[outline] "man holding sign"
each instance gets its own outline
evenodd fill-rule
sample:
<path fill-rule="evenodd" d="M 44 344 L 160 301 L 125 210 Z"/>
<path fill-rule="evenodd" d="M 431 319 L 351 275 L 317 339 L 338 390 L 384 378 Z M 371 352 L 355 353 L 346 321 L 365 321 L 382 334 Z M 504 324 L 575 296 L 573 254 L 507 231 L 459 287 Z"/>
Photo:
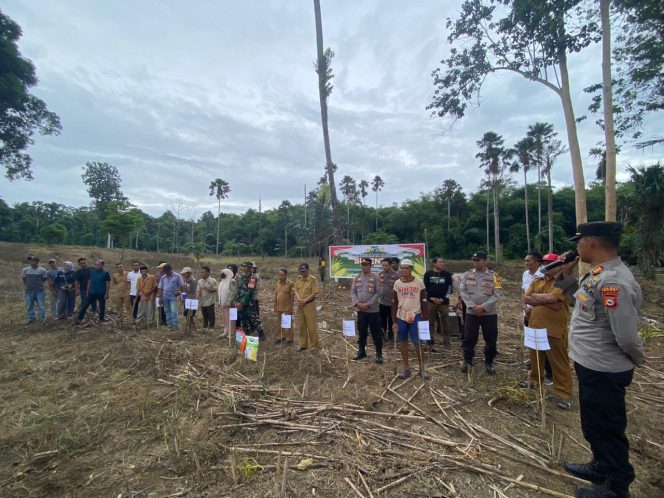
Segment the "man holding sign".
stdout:
<path fill-rule="evenodd" d="M 352 305 L 357 309 L 359 336 L 359 349 L 353 360 L 358 361 L 367 357 L 366 350 L 366 346 L 368 334 L 368 329 L 370 329 L 376 352 L 375 362 L 379 364 L 383 363 L 382 350 L 382 334 L 379 310 L 379 300 L 381 293 L 381 288 L 379 276 L 371 272 L 372 264 L 371 258 L 361 258 L 361 273 L 354 278 L 351 288 Z"/>
<path fill-rule="evenodd" d="M 257 335 L 261 341 L 264 339 L 264 332 L 262 323 L 257 314 L 254 302 L 256 293 L 257 278 L 253 273 L 253 262 L 246 262 L 241 265 L 244 273 L 239 282 L 237 289 L 236 306 L 238 311 L 237 326 L 246 332 L 247 335 Z"/>
<path fill-rule="evenodd" d="M 293 343 L 294 335 L 292 324 L 292 316 L 294 300 L 294 285 L 293 281 L 287 278 L 288 272 L 286 268 L 279 269 L 279 278 L 275 285 L 275 296 L 274 307 L 277 318 L 277 322 L 279 325 L 279 334 L 276 342 L 282 343 L 285 339 L 288 345 Z M 284 328 L 284 315 L 291 315 L 291 323 L 288 328 Z M 286 338 L 283 337 L 286 333 Z"/>
<path fill-rule="evenodd" d="M 415 345 L 420 365 L 423 365 L 422 351 L 419 336 L 418 323 L 422 320 L 427 320 L 426 308 L 421 305 L 426 302 L 426 293 L 424 283 L 412 275 L 413 262 L 409 259 L 402 259 L 400 267 L 400 279 L 395 282 L 392 308 L 393 330 L 398 336 L 399 347 L 403 363 L 403 370 L 398 376 L 403 379 L 410 377 L 411 373 L 409 366 L 408 341 L 408 336 Z M 420 373 L 425 380 L 428 376 L 422 369 Z"/>
<path fill-rule="evenodd" d="M 546 335 L 551 349 L 546 351 L 530 349 L 531 365 L 530 382 L 526 382 L 521 386 L 526 388 L 530 384 L 538 385 L 543 382 L 545 358 L 548 358 L 553 370 L 553 380 L 554 390 L 559 399 L 557 405 L 561 409 L 567 410 L 571 409 L 572 385 L 572 379 L 568 356 L 568 339 L 569 303 L 562 290 L 555 286 L 555 278 L 560 272 L 560 267 L 544 272 L 542 277 L 536 276 L 525 292 L 523 302 L 531 307 L 527 326 L 537 329 L 546 329 Z M 547 263 L 558 260 L 558 255 L 551 253 L 544 256 L 541 260 Z"/>

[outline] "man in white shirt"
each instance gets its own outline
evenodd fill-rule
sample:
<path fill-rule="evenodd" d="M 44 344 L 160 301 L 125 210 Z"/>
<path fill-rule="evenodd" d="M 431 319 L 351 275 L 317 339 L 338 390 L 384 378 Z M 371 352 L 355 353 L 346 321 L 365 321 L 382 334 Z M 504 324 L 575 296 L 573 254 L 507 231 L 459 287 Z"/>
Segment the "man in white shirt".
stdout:
<path fill-rule="evenodd" d="M 137 316 L 139 300 L 136 299 L 137 293 L 137 281 L 141 276 L 140 269 L 140 265 L 139 261 L 134 260 L 136 261 L 132 261 L 132 271 L 128 272 L 127 279 L 130 283 L 130 302 L 132 309 L 132 315 L 135 322 Z"/>

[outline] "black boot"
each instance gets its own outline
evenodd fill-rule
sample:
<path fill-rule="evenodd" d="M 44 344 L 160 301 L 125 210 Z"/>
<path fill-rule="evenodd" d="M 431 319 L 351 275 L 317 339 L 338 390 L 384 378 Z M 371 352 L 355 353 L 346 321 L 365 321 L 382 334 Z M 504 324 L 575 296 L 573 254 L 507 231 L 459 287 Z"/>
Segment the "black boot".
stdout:
<path fill-rule="evenodd" d="M 381 347 L 377 347 L 376 350 L 375 364 L 382 364 L 383 362 L 382 349 Z"/>
<path fill-rule="evenodd" d="M 608 481 L 605 483 L 599 484 L 583 485 L 577 486 L 575 496 L 578 498 L 630 498 L 629 490 L 625 488 L 619 489 L 611 486 Z"/>
<path fill-rule="evenodd" d="M 367 355 L 364 349 L 360 349 L 357 353 L 352 359 L 354 361 L 358 361 L 367 357 Z"/>
<path fill-rule="evenodd" d="M 564 463 L 564 469 L 569 473 L 579 478 L 595 483 L 604 483 L 608 477 L 601 469 L 595 460 L 588 463 L 582 464 L 567 462 Z"/>

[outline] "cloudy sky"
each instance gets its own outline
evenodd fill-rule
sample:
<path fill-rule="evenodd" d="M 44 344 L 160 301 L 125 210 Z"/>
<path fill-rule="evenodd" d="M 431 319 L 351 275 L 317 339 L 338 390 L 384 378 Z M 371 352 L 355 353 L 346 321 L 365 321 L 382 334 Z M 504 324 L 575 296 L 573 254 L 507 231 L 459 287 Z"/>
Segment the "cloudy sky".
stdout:
<path fill-rule="evenodd" d="M 61 117 L 64 132 L 58 137 L 38 137 L 30 152 L 34 161 L 34 182 L 0 180 L 0 194 L 9 202 L 43 200 L 78 206 L 90 203 L 80 176 L 86 160 L 108 162 L 119 168 L 125 194 L 140 208 L 156 216 L 180 198 L 199 215 L 217 204 L 208 194 L 209 181 L 220 176 L 231 184 L 230 198 L 222 203 L 225 211 L 241 212 L 257 205 L 260 193 L 264 208 L 276 207 L 282 200 L 301 201 L 305 184 L 311 189 L 323 173 L 324 157 L 316 76 L 312 64 L 316 56 L 314 15 L 312 0 L 136 1 L 91 2 L 87 0 L 4 0 L 2 10 L 22 26 L 21 52 L 35 63 L 41 84 L 34 91 Z M 443 21 L 456 13 L 461 1 L 321 0 L 325 45 L 334 49 L 334 89 L 328 105 L 333 159 L 338 164 L 337 181 L 345 175 L 370 180 L 378 173 L 386 182 L 378 200 L 382 206 L 415 198 L 453 177 L 469 192 L 476 190 L 480 179 L 475 142 L 489 129 L 503 135 L 508 146 L 524 136 L 529 123 L 551 121 L 566 142 L 559 98 L 548 89 L 515 76 L 496 75 L 487 79 L 482 104 L 451 129 L 446 121 L 431 118 L 426 108 L 434 91 L 430 74 L 447 52 Z M 570 59 L 576 113 L 582 115 L 589 101 L 582 88 L 601 79 L 598 46 Z M 595 161 L 586 154 L 603 136 L 590 118 L 579 125 L 587 181 L 592 179 Z M 626 146 L 619 158 L 619 180 L 627 166 L 649 163 L 664 156 L 663 149 L 642 152 Z M 554 176 L 557 186 L 571 184 L 571 167 L 567 155 L 556 164 Z M 661 134 L 664 119 L 657 115 L 648 121 L 645 137 Z"/>

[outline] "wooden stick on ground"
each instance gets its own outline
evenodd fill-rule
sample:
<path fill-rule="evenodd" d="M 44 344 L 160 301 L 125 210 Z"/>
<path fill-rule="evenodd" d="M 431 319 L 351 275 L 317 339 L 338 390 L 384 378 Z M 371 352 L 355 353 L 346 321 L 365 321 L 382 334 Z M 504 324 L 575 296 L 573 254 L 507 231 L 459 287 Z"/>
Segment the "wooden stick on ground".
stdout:
<path fill-rule="evenodd" d="M 351 488 L 356 494 L 359 498 L 366 498 L 352 482 L 348 477 L 345 477 L 344 479 L 345 481 Z"/>
<path fill-rule="evenodd" d="M 371 490 L 363 476 L 361 472 L 359 470 L 357 471 L 361 481 L 368 494 L 369 498 L 374 498 L 374 496 Z"/>

